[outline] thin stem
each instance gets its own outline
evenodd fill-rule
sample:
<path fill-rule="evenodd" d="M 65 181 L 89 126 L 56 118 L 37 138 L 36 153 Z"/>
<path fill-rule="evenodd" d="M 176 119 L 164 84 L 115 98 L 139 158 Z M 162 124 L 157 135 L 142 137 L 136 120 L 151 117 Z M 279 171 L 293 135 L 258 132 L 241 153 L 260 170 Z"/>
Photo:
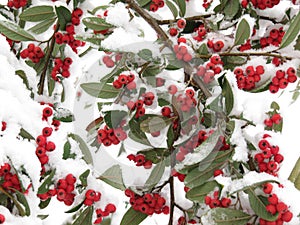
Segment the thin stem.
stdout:
<path fill-rule="evenodd" d="M 59 23 L 57 23 L 56 26 L 56 28 L 52 36 L 49 48 L 47 52 L 45 63 L 43 70 L 41 74 L 39 83 L 38 92 L 39 95 L 42 95 L 44 91 L 44 87 L 46 75 L 48 66 L 50 62 L 51 55 L 53 51 L 55 43 L 55 38 L 54 36 L 57 31 L 58 31 L 59 27 Z"/>
<path fill-rule="evenodd" d="M 187 21 L 203 20 L 205 20 L 205 19 L 210 17 L 212 14 L 209 14 L 205 15 L 201 15 L 200 17 L 200 15 L 189 17 L 183 18 Z M 173 23 L 179 20 L 180 18 L 178 19 L 162 20 L 156 20 L 159 25 L 164 25 L 168 24 Z"/>
<path fill-rule="evenodd" d="M 173 225 L 174 210 L 175 204 L 175 200 L 174 185 L 174 177 L 171 176 L 169 180 L 170 192 L 170 212 L 169 221 L 168 225 Z"/>

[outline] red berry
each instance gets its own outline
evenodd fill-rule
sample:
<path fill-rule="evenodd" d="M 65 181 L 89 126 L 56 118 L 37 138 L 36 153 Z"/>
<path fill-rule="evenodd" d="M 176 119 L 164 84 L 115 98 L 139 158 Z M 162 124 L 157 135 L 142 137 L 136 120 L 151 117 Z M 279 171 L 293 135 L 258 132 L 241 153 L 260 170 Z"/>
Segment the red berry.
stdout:
<path fill-rule="evenodd" d="M 289 67 L 287 71 L 286 71 L 288 76 L 291 76 L 296 75 L 296 72 L 294 68 L 293 67 Z"/>
<path fill-rule="evenodd" d="M 283 155 L 279 154 L 276 154 L 274 157 L 275 162 L 280 163 L 284 160 L 284 159 Z"/>
<path fill-rule="evenodd" d="M 43 109 L 43 117 L 50 117 L 53 113 L 53 112 L 52 108 L 48 107 L 47 107 Z"/>
<path fill-rule="evenodd" d="M 279 88 L 283 89 L 287 87 L 288 83 L 288 80 L 285 78 L 281 78 L 279 81 Z"/>
<path fill-rule="evenodd" d="M 74 174 L 68 174 L 65 179 L 66 181 L 69 185 L 73 185 L 76 181 L 76 177 L 74 176 L 72 175 Z"/>
<path fill-rule="evenodd" d="M 48 137 L 51 136 L 53 129 L 50 127 L 45 127 L 44 129 L 43 127 L 42 133 L 44 137 Z"/>
<path fill-rule="evenodd" d="M 179 19 L 177 22 L 177 25 L 179 29 L 183 29 L 185 27 L 186 23 L 187 22 L 183 19 Z"/>
<path fill-rule="evenodd" d="M 271 204 L 270 204 L 266 206 L 266 210 L 273 215 L 277 212 L 275 205 Z"/>
<path fill-rule="evenodd" d="M 278 198 L 276 194 L 271 194 L 268 198 L 268 202 L 273 205 L 276 205 L 278 202 Z"/>
<path fill-rule="evenodd" d="M 106 204 L 105 211 L 108 211 L 110 213 L 114 213 L 116 210 L 116 206 L 114 204 L 110 203 L 107 205 Z"/>
<path fill-rule="evenodd" d="M 49 141 L 46 145 L 46 149 L 47 151 L 51 151 L 55 150 L 56 146 L 54 142 Z"/>
<path fill-rule="evenodd" d="M 262 150 L 264 150 L 270 147 L 270 145 L 268 141 L 263 139 L 264 140 L 260 140 L 258 144 L 259 148 Z"/>
<path fill-rule="evenodd" d="M 223 175 L 224 174 L 222 170 L 215 170 L 214 173 L 214 177 L 221 175 Z"/>
<path fill-rule="evenodd" d="M 3 224 L 5 221 L 5 216 L 2 214 L 0 214 L 0 224 Z"/>
<path fill-rule="evenodd" d="M 290 211 L 286 211 L 288 212 L 283 213 L 281 217 L 281 219 L 285 222 L 290 222 L 292 220 L 293 216 L 293 215 Z"/>
<path fill-rule="evenodd" d="M 276 206 L 277 211 L 280 212 L 285 212 L 287 209 L 288 208 L 286 204 L 282 202 L 279 202 Z"/>
<path fill-rule="evenodd" d="M 46 145 L 46 141 L 47 141 L 46 137 L 42 135 L 39 135 L 36 139 L 36 144 L 37 142 L 38 146 L 45 146 Z"/>
<path fill-rule="evenodd" d="M 273 189 L 273 185 L 270 183 L 266 183 L 263 185 L 263 189 L 264 193 L 269 194 L 271 193 Z"/>
<path fill-rule="evenodd" d="M 173 95 L 177 92 L 177 86 L 175 85 L 170 85 L 168 88 L 168 92 Z"/>

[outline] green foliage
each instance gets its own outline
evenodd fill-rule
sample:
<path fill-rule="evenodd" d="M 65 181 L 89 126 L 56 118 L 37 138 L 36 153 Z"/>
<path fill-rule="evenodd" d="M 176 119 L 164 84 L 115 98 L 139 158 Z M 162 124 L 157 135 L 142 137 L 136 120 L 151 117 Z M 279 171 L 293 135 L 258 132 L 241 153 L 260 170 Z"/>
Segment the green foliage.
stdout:
<path fill-rule="evenodd" d="M 235 39 L 234 44 L 237 45 L 244 44 L 249 38 L 251 34 L 250 27 L 248 23 L 245 19 L 242 19 L 238 24 L 235 36 Z"/>
<path fill-rule="evenodd" d="M 209 181 L 199 186 L 197 186 L 189 190 L 186 194 L 186 198 L 192 201 L 200 203 L 204 203 L 204 198 L 217 187 L 218 187 L 218 183 L 215 181 Z"/>
<path fill-rule="evenodd" d="M 122 175 L 122 171 L 119 165 L 114 165 L 105 171 L 99 178 L 99 179 L 116 188 L 120 190 L 124 191 L 126 188 L 123 181 Z"/>
<path fill-rule="evenodd" d="M 74 140 L 79 144 L 79 147 L 83 155 L 83 158 L 87 164 L 93 164 L 93 158 L 89 149 L 89 148 L 85 142 L 80 136 L 76 134 L 71 133 L 67 136 L 70 137 Z"/>
<path fill-rule="evenodd" d="M 89 83 L 85 83 L 81 84 L 81 88 L 90 95 L 96 97 L 106 99 L 108 99 L 116 97 L 120 93 L 120 89 L 115 89 L 112 85 L 102 82 L 104 83 L 100 83 L 93 82 Z"/>
<path fill-rule="evenodd" d="M 108 24 L 105 20 L 105 19 L 97 17 L 87 17 L 82 20 L 82 21 L 84 25 L 88 28 L 96 31 L 100 31 L 108 29 L 112 27 L 112 25 Z"/>
<path fill-rule="evenodd" d="M 211 217 L 212 221 L 215 225 L 238 225 L 245 224 L 253 217 L 250 215 L 245 213 L 240 210 L 237 210 L 229 208 L 214 208 L 209 211 L 208 216 Z"/>
<path fill-rule="evenodd" d="M 93 211 L 94 213 L 94 207 L 92 206 L 87 207 L 83 212 L 82 211 L 76 220 L 74 221 L 72 225 L 90 225 L 94 224 L 92 222 Z"/>
<path fill-rule="evenodd" d="M 71 14 L 71 13 L 68 8 L 67 8 L 63 6 L 58 6 L 60 7 L 55 7 L 56 14 L 58 18 L 59 25 L 59 29 L 61 30 L 65 30 L 66 26 L 69 22 L 71 22 L 72 15 Z"/>
<path fill-rule="evenodd" d="M 136 225 L 140 224 L 143 220 L 147 218 L 147 215 L 138 211 L 135 211 L 131 206 L 124 215 L 123 217 L 120 225 Z"/>
<path fill-rule="evenodd" d="M 46 6 L 40 5 L 42 6 L 36 6 L 28 8 L 21 13 L 20 15 L 20 19 L 25 21 L 36 22 L 44 21 L 54 17 L 55 15 L 54 11 L 52 6 Z"/>
<path fill-rule="evenodd" d="M 7 21 L 2 21 L 4 20 L 0 21 L 0 32 L 7 37 L 12 40 L 17 41 L 35 41 L 35 38 L 31 34 L 20 27 L 14 23 Z"/>
<path fill-rule="evenodd" d="M 300 29 L 300 12 L 298 12 L 298 13 L 292 21 L 290 25 L 283 38 L 279 48 L 281 49 L 282 48 L 286 47 L 293 42 L 299 33 Z"/>
<path fill-rule="evenodd" d="M 157 164 L 153 169 L 145 184 L 144 185 L 145 188 L 149 190 L 150 190 L 158 184 L 162 177 L 164 173 L 165 169 L 165 161 L 163 160 Z"/>
<path fill-rule="evenodd" d="M 42 194 L 46 193 L 49 189 L 49 188 L 53 183 L 53 181 L 52 180 L 55 174 L 56 170 L 55 169 L 50 172 L 50 173 L 45 179 L 38 189 L 38 194 Z"/>

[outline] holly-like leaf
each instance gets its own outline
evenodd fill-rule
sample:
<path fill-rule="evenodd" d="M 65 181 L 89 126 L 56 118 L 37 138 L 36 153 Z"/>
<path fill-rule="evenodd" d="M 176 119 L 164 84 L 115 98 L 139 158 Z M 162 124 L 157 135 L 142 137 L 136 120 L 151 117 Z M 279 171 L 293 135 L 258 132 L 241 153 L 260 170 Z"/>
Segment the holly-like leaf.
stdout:
<path fill-rule="evenodd" d="M 229 115 L 232 110 L 234 105 L 234 98 L 232 89 L 230 84 L 226 77 L 224 77 L 224 80 L 222 90 L 222 94 L 225 98 L 225 103 L 226 111 L 227 115 L 228 113 Z"/>
<path fill-rule="evenodd" d="M 7 21 L 0 21 L 0 31 L 3 35 L 12 40 L 17 41 L 35 41 L 35 38 L 29 33 L 14 23 Z"/>
<path fill-rule="evenodd" d="M 299 33 L 300 29 L 300 12 L 298 12 L 298 13 L 292 21 L 282 40 L 279 49 L 280 49 L 285 47 L 292 43 L 296 37 Z"/>
<path fill-rule="evenodd" d="M 82 20 L 82 21 L 84 25 L 88 28 L 96 31 L 100 31 L 108 29 L 113 27 L 113 26 L 105 21 L 105 19 L 97 17 L 87 17 Z"/>
<path fill-rule="evenodd" d="M 123 217 L 120 225 L 138 225 L 144 220 L 147 218 L 147 214 L 142 213 L 138 211 L 136 211 L 131 207 L 124 215 Z"/>
<path fill-rule="evenodd" d="M 83 139 L 78 135 L 71 133 L 67 136 L 70 137 L 74 140 L 79 144 L 79 147 L 83 155 L 83 158 L 87 164 L 93 164 L 93 159 L 90 151 L 87 145 Z"/>
<path fill-rule="evenodd" d="M 172 13 L 174 17 L 174 19 L 178 17 L 178 9 L 177 8 L 172 1 L 166 0 L 166 2 L 165 2 L 168 7 Z"/>
<path fill-rule="evenodd" d="M 229 208 L 213 208 L 207 213 L 209 214 L 204 215 L 204 217 L 209 216 L 211 220 L 208 221 L 211 221 L 212 219 L 212 223 L 216 225 L 238 225 L 245 224 L 253 217 L 250 215 L 245 213 L 240 210 L 233 209 Z"/>
<path fill-rule="evenodd" d="M 256 214 L 257 215 L 261 218 L 265 220 L 272 221 L 276 221 L 278 217 L 278 213 L 277 213 L 274 215 L 270 214 L 266 209 L 266 205 L 268 205 L 269 204 L 267 199 L 268 198 L 260 195 L 258 195 L 256 194 L 253 189 L 250 188 L 247 192 L 250 204 L 251 207 Z"/>
<path fill-rule="evenodd" d="M 113 187 L 118 189 L 124 191 L 126 188 L 123 181 L 122 175 L 122 171 L 120 167 L 120 165 L 114 165 L 105 171 L 99 178 L 101 180 L 105 182 Z"/>
<path fill-rule="evenodd" d="M 144 186 L 146 188 L 149 190 L 150 190 L 158 184 L 162 177 L 164 173 L 165 169 L 165 161 L 163 160 L 155 166 L 151 172 L 150 176 L 148 178 Z"/>
<path fill-rule="evenodd" d="M 46 193 L 49 189 L 49 187 L 53 184 L 52 180 L 55 174 L 55 169 L 51 171 L 51 172 L 44 181 L 38 189 L 38 194 L 42 194 Z"/>
<path fill-rule="evenodd" d="M 67 23 L 71 22 L 72 15 L 71 14 L 71 13 L 68 8 L 67 8 L 63 6 L 58 6 L 60 7 L 55 7 L 55 9 L 58 19 L 59 25 L 59 29 L 64 31 L 66 27 Z"/>
<path fill-rule="evenodd" d="M 202 203 L 204 202 L 204 198 L 218 186 L 218 183 L 215 181 L 209 181 L 199 186 L 193 188 L 189 190 L 186 194 L 186 198 L 190 200 L 195 202 Z"/>
<path fill-rule="evenodd" d="M 151 133 L 160 131 L 169 125 L 172 121 L 172 119 L 157 115 L 147 115 L 144 120 L 141 121 L 140 126 L 141 131 L 148 133 Z"/>
<path fill-rule="evenodd" d="M 82 213 L 81 212 L 78 218 L 76 219 L 72 225 L 90 225 L 94 224 L 92 222 L 93 210 L 94 212 L 93 206 L 91 206 L 87 207 Z"/>
<path fill-rule="evenodd" d="M 108 127 L 112 128 L 116 128 L 116 127 L 120 126 L 121 121 L 129 114 L 125 111 L 117 110 L 112 110 L 114 111 L 109 111 L 105 112 L 104 120 Z"/>
<path fill-rule="evenodd" d="M 249 38 L 251 34 L 250 27 L 250 26 L 246 19 L 243 19 L 238 23 L 237 28 L 235 35 L 235 38 L 234 45 L 240 45 L 245 43 Z"/>
<path fill-rule="evenodd" d="M 36 6 L 25 9 L 19 16 L 21 20 L 33 22 L 37 22 L 46 20 L 51 18 L 55 16 L 55 14 L 52 6 L 40 5 L 42 6 Z"/>

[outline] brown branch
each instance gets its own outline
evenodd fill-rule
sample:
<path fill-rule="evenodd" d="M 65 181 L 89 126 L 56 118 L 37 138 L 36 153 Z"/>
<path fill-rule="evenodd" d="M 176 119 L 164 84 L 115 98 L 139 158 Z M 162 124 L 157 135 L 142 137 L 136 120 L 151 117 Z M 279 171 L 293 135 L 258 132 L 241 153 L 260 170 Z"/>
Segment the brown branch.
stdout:
<path fill-rule="evenodd" d="M 174 210 L 175 204 L 175 195 L 174 191 L 175 193 L 174 186 L 174 177 L 171 176 L 169 180 L 170 188 L 170 212 L 169 221 L 168 225 L 173 225 Z"/>
<path fill-rule="evenodd" d="M 55 38 L 54 36 L 57 31 L 58 31 L 59 27 L 59 23 L 57 21 L 56 26 L 56 28 L 52 36 L 49 48 L 47 52 L 45 63 L 43 70 L 41 74 L 40 79 L 38 86 L 38 94 L 41 95 L 42 95 L 44 91 L 44 87 L 46 75 L 48 66 L 50 62 L 51 55 L 53 51 L 55 43 Z"/>
<path fill-rule="evenodd" d="M 202 21 L 206 19 L 207 18 L 208 18 L 213 14 L 206 14 L 208 15 L 204 15 L 200 16 L 200 15 L 189 17 L 183 18 L 187 21 L 189 21 L 202 20 Z M 178 19 L 161 20 L 156 20 L 159 25 L 164 25 L 176 22 L 178 20 L 182 18 L 178 18 Z"/>

